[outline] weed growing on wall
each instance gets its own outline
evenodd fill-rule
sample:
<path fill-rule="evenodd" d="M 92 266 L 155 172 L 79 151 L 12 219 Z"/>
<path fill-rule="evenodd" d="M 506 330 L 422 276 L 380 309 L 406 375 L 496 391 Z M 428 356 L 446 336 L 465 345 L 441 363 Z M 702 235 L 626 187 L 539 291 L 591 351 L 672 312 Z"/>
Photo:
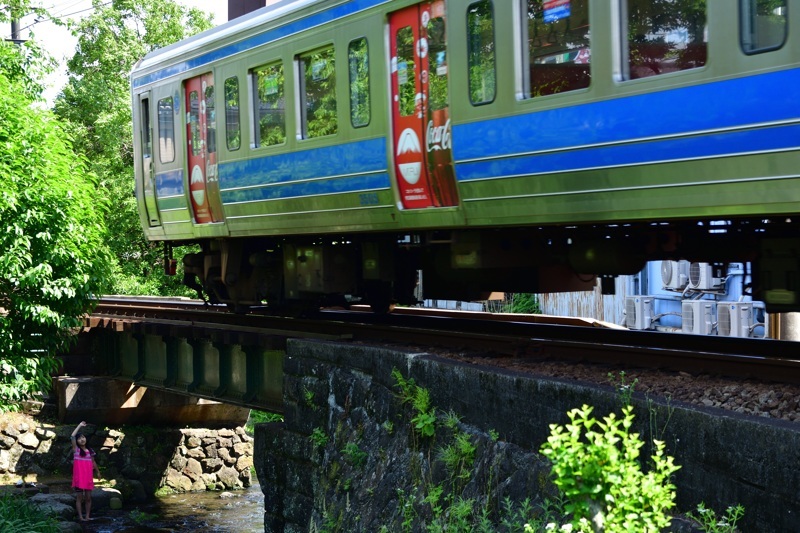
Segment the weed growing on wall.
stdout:
<path fill-rule="evenodd" d="M 621 371 L 618 376 L 611 372 L 607 374 L 609 380 L 617 393 L 621 406 L 624 407 L 632 405 L 632 399 L 635 388 L 638 383 L 638 377 L 631 381 L 628 379 L 625 371 Z"/>
<path fill-rule="evenodd" d="M 402 403 L 411 405 L 413 412 L 411 422 L 415 431 L 415 436 L 426 437 L 433 437 L 435 433 L 436 413 L 435 408 L 431 406 L 429 390 L 417 386 L 413 378 L 407 379 L 403 377 L 399 370 L 395 368 L 392 372 L 392 376 L 397 383 L 400 390 L 399 396 Z"/>
<path fill-rule="evenodd" d="M 309 437 L 315 446 L 320 448 L 326 446 L 328 442 L 329 438 L 322 427 L 318 427 L 313 429 L 311 436 Z"/>
<path fill-rule="evenodd" d="M 411 429 L 410 446 L 419 452 L 411 455 L 410 466 L 414 492 L 397 489 L 401 531 L 406 532 L 415 531 L 422 527 L 430 533 L 444 532 L 496 533 L 498 521 L 505 525 L 500 531 L 522 531 L 525 523 L 533 523 L 545 527 L 533 517 L 543 516 L 542 510 L 534 507 L 528 499 L 520 505 L 507 499 L 500 509 L 492 509 L 489 496 L 495 488 L 496 478 L 491 466 L 486 487 L 468 497 L 466 491 L 467 486 L 475 483 L 475 462 L 478 446 L 476 437 L 463 430 L 460 417 L 454 412 L 441 413 L 432 406 L 428 390 L 420 387 L 411 379 L 404 378 L 395 368 L 392 373 L 398 388 L 398 397 L 403 405 L 408 406 Z M 490 437 L 490 442 L 496 442 L 499 436 L 495 430 Z M 389 532 L 388 527 L 380 531 Z"/>
<path fill-rule="evenodd" d="M 688 512 L 688 516 L 698 522 L 703 532 L 708 533 L 733 533 L 737 531 L 736 526 L 737 522 L 744 516 L 745 510 L 742 505 L 732 506 L 728 507 L 724 515 L 718 517 L 714 510 L 706 507 L 704 501 L 697 506 L 697 513 Z"/>

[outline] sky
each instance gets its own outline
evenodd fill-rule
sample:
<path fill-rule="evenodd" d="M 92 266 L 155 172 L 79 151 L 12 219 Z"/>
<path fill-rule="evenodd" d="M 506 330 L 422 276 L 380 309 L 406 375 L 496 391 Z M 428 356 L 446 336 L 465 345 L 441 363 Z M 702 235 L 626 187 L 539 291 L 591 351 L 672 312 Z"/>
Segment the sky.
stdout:
<path fill-rule="evenodd" d="M 61 64 L 62 68 L 47 80 L 48 87 L 44 95 L 46 101 L 51 104 L 66 82 L 65 66 L 66 60 L 74 54 L 74 48 L 77 41 L 66 29 L 45 21 L 36 23 L 33 16 L 27 16 L 20 20 L 21 38 L 25 39 L 29 38 L 30 30 L 34 32 L 35 37 Z M 77 20 L 92 13 L 92 0 L 42 0 L 42 4 L 54 17 Z M 227 0 L 175 0 L 180 4 L 190 7 L 195 7 L 214 15 L 213 24 L 218 25 L 227 22 Z M 10 25 L 5 25 L 0 32 L 3 38 L 10 38 Z"/>

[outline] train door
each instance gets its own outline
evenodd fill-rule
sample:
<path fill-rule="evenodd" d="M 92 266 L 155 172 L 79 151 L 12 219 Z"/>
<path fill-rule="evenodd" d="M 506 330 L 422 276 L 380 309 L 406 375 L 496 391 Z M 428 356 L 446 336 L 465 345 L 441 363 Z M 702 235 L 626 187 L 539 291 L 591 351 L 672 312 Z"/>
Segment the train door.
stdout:
<path fill-rule="evenodd" d="M 161 223 L 157 205 L 153 157 L 153 131 L 151 113 L 151 103 L 150 92 L 139 94 L 139 110 L 141 131 L 139 132 L 142 151 L 142 171 L 140 177 L 146 215 L 150 227 L 160 226 Z"/>
<path fill-rule="evenodd" d="M 218 181 L 216 139 L 216 116 L 213 74 L 208 73 L 185 81 L 185 98 L 187 109 L 187 166 L 189 178 L 189 188 L 193 215 L 196 223 L 203 224 L 223 221 L 222 208 Z"/>
<path fill-rule="evenodd" d="M 390 14 L 391 71 L 394 168 L 403 207 L 407 209 L 454 206 L 459 203 L 453 167 L 449 111 L 445 11 L 445 0 L 435 0 L 418 4 Z"/>

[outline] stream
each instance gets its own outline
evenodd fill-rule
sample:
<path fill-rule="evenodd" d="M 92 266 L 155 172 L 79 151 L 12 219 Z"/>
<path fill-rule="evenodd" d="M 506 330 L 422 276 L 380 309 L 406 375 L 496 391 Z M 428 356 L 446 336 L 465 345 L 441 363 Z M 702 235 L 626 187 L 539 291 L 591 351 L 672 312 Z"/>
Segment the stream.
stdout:
<path fill-rule="evenodd" d="M 134 507 L 116 511 L 103 510 L 90 522 L 84 524 L 84 531 L 96 533 L 194 532 L 217 533 L 264 533 L 264 501 L 260 486 L 255 480 L 249 489 L 228 492 L 232 497 L 220 498 L 221 492 L 198 492 L 172 495 L 154 499 Z"/>

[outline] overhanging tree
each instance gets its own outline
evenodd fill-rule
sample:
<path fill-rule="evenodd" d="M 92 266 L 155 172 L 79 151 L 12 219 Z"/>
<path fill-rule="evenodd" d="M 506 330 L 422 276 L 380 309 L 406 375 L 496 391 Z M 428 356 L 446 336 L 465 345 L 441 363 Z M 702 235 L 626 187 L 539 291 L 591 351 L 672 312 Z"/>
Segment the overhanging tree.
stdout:
<path fill-rule="evenodd" d="M 75 55 L 68 61 L 68 82 L 55 103 L 55 113 L 67 122 L 76 139 L 76 146 L 89 162 L 91 169 L 99 178 L 99 184 L 113 207 L 106 215 L 106 222 L 113 239 L 111 246 L 115 261 L 114 292 L 129 294 L 173 294 L 182 292 L 179 279 L 158 275 L 161 258 L 161 248 L 144 240 L 132 191 L 134 186 L 131 104 L 129 74 L 135 63 L 148 53 L 211 27 L 211 16 L 199 10 L 184 7 L 172 0 L 93 0 L 93 13 L 81 20 L 73 30 L 78 39 Z"/>
<path fill-rule="evenodd" d="M 110 255 L 107 250 L 103 220 L 106 204 L 97 191 L 96 182 L 82 158 L 75 154 L 68 136 L 52 113 L 34 104 L 41 95 L 42 85 L 35 74 L 46 67 L 41 55 L 33 44 L 20 47 L 0 41 L 0 251 L 0 410 L 7 409 L 34 393 L 49 388 L 51 372 L 59 366 L 55 355 L 66 347 L 71 338 L 70 329 L 81 325 L 82 316 L 90 308 L 92 297 L 105 291 Z"/>

